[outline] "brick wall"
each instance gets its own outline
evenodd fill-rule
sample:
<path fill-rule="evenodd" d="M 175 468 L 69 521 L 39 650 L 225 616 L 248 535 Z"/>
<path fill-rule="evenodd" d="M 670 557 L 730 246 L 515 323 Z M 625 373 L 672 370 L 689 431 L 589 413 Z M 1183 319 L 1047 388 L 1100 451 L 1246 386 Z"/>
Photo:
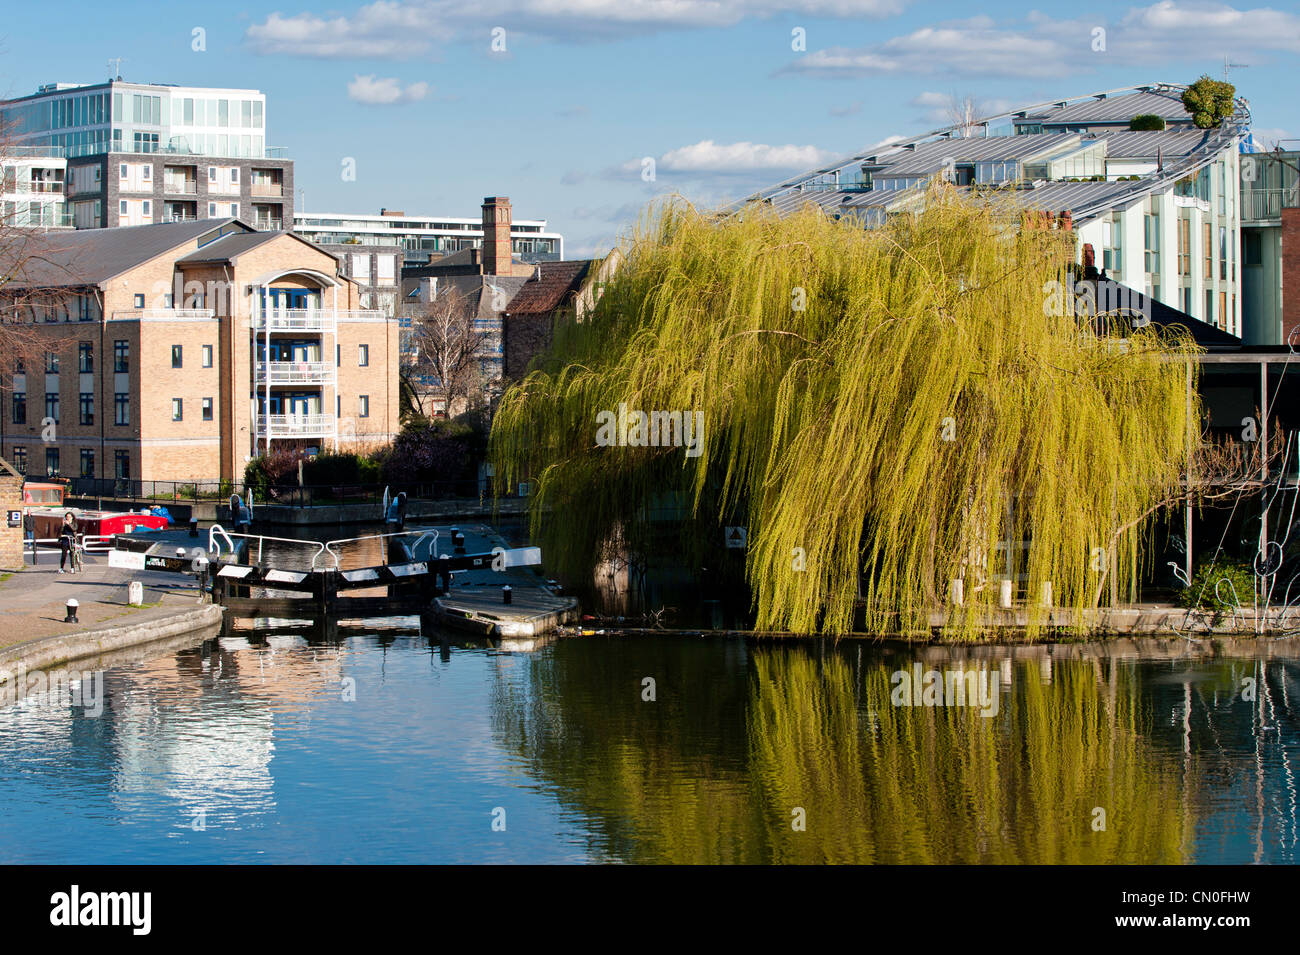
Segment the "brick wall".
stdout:
<path fill-rule="evenodd" d="M 504 378 L 510 382 L 521 380 L 527 372 L 529 365 L 535 356 L 549 348 L 552 342 L 555 317 L 554 313 L 506 315 L 503 321 Z"/>
<path fill-rule="evenodd" d="M 1300 343 L 1300 297 L 1300 208 L 1282 208 L 1281 213 L 1281 257 L 1282 301 L 1282 342 Z"/>
<path fill-rule="evenodd" d="M 9 527 L 7 518 L 8 510 L 21 510 L 21 491 L 22 479 L 4 461 L 0 460 L 0 572 L 21 569 L 24 563 L 22 552 L 23 541 L 21 525 L 17 527 Z"/>

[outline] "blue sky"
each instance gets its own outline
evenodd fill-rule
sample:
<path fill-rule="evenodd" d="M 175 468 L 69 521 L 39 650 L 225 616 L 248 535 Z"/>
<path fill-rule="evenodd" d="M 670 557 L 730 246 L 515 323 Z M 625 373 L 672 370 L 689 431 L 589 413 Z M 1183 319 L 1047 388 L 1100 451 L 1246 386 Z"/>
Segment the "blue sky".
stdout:
<path fill-rule="evenodd" d="M 268 143 L 289 147 L 303 207 L 310 211 L 375 212 L 385 206 L 410 213 L 476 216 L 483 196 L 510 195 L 517 217 L 542 217 L 564 234 L 569 258 L 603 251 L 633 224 L 638 210 L 655 195 L 678 192 L 704 204 L 739 196 L 832 157 L 947 123 L 944 105 L 952 95 L 970 95 L 995 110 L 1138 83 L 1190 81 L 1205 71 L 1222 78 L 1224 56 L 1237 65 L 1230 77 L 1251 103 L 1257 139 L 1300 139 L 1300 109 L 1294 92 L 1300 43 L 1300 9 L 1293 3 L 1269 7 L 1174 0 L 1031 6 L 1007 2 L 972 5 L 924 0 L 390 0 L 329 6 L 293 0 L 236 9 L 182 0 L 166 5 L 128 0 L 109 5 L 73 0 L 58 6 L 59 36 L 52 42 L 50 9 L 36 4 L 11 5 L 0 24 L 0 95 L 24 95 L 44 82 L 99 82 L 109 75 L 108 58 L 122 57 L 122 76 L 133 81 L 256 88 L 267 94 Z M 356 159 L 356 181 L 340 176 L 344 158 Z M 642 178 L 644 157 L 655 159 L 655 180 Z M 194 51 L 194 29 L 204 31 L 206 50 Z"/>

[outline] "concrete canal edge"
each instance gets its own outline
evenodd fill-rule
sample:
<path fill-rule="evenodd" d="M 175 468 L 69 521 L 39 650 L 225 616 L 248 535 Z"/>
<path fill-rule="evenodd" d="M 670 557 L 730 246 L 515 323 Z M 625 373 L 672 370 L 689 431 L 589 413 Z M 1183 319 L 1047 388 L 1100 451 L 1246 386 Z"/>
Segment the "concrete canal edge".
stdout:
<path fill-rule="evenodd" d="M 100 657 L 124 650 L 220 627 L 224 613 L 220 606 L 207 604 L 138 623 L 103 627 L 85 631 L 37 638 L 0 649 L 0 676 L 20 671 L 45 670 L 70 662 Z"/>

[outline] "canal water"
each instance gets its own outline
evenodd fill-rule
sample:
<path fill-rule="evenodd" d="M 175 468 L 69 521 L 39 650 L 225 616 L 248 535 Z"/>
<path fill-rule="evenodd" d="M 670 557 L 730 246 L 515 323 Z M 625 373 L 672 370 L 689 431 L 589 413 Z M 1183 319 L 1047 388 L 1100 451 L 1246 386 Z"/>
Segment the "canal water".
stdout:
<path fill-rule="evenodd" d="M 859 641 L 780 644 L 667 636 L 562 638 L 521 653 L 403 630 L 360 632 L 332 643 L 266 625 L 103 671 L 102 700 L 39 693 L 0 708 L 0 863 L 662 862 L 1282 863 L 1297 862 L 1300 664 L 1291 659 L 1159 660 L 989 654 L 978 663 Z M 927 674 L 960 668 L 973 696 L 901 700 L 902 689 L 935 685 Z"/>

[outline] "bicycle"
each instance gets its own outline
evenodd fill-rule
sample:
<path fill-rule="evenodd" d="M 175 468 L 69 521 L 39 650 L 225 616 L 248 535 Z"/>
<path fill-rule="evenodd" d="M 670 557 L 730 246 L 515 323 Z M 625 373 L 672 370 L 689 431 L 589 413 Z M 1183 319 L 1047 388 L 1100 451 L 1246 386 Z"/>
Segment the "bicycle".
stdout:
<path fill-rule="evenodd" d="M 71 564 L 71 572 L 78 573 L 82 572 L 83 566 L 83 556 L 84 546 L 80 537 L 74 537 L 73 544 L 70 552 Z"/>

